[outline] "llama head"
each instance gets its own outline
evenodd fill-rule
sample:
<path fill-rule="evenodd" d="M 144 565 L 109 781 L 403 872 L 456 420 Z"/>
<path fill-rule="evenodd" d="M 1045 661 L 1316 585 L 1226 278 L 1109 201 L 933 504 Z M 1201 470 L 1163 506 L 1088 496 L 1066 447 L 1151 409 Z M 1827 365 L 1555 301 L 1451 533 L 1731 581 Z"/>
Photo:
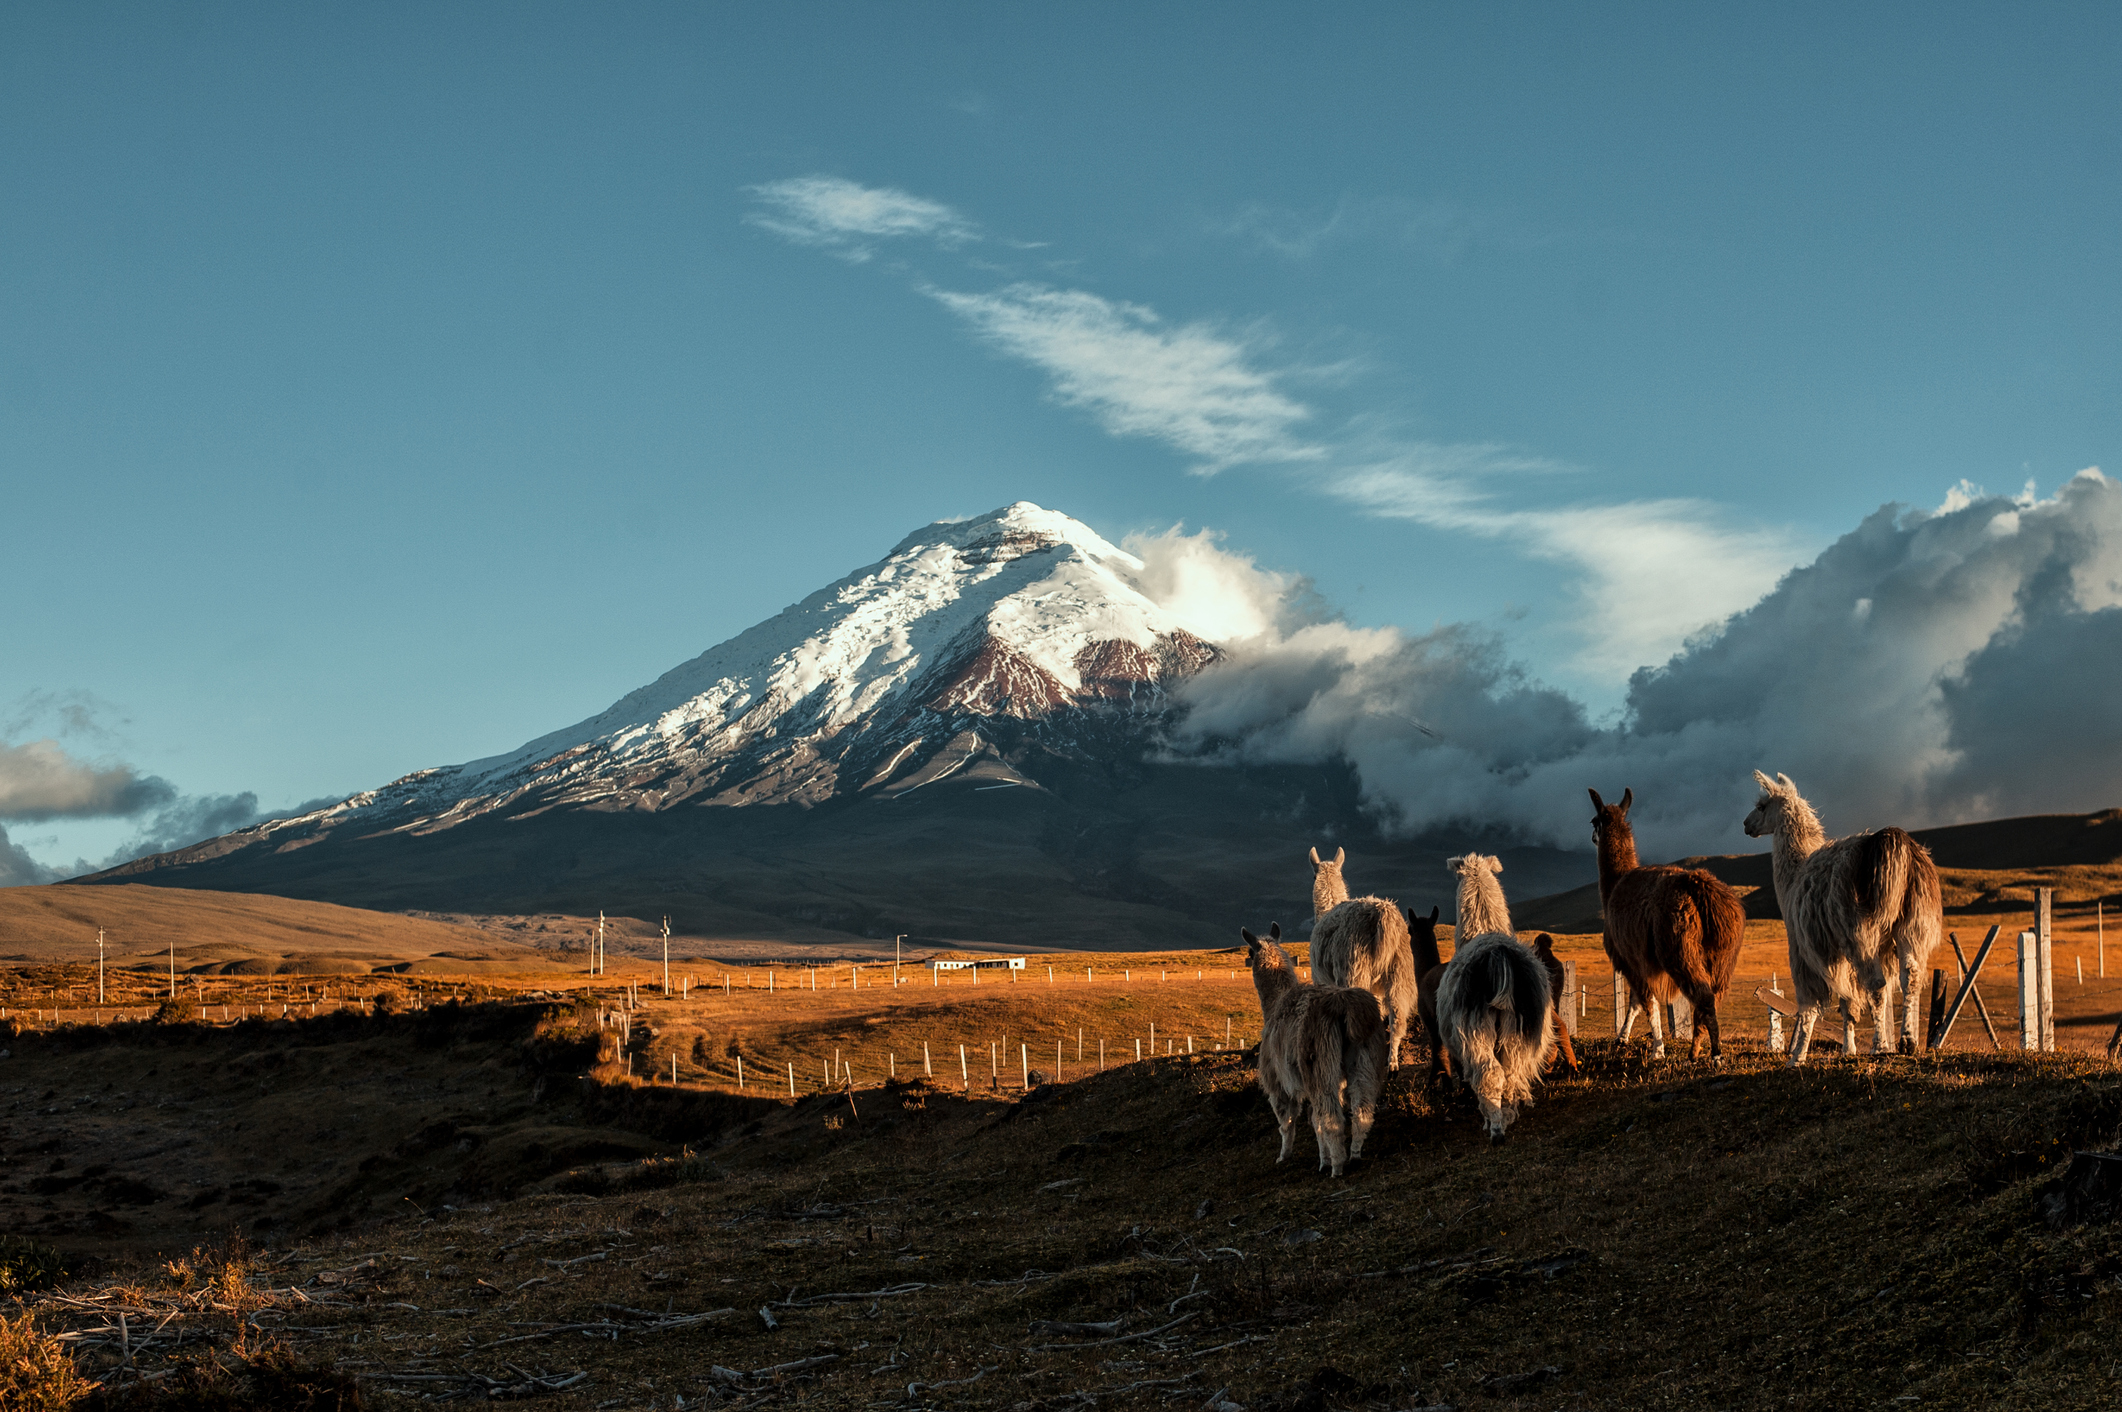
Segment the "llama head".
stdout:
<path fill-rule="evenodd" d="M 1241 927 L 1241 938 L 1246 946 L 1248 966 L 1256 970 L 1291 970 L 1292 965 L 1288 956 L 1280 946 L 1281 934 L 1279 922 L 1271 923 L 1268 935 L 1264 938 L 1257 936 L 1248 929 Z"/>
<path fill-rule="evenodd" d="M 1411 936 L 1428 938 L 1434 940 L 1436 929 L 1441 916 L 1441 908 L 1433 905 L 1431 912 L 1427 918 L 1420 917 L 1413 909 L 1404 909 Z"/>
<path fill-rule="evenodd" d="M 1499 856 L 1469 854 L 1447 859 L 1447 870 L 1463 878 L 1473 878 L 1485 874 L 1499 874 L 1504 868 Z"/>
<path fill-rule="evenodd" d="M 1794 803 L 1801 803 L 1794 785 L 1786 775 L 1780 773 L 1773 779 L 1756 769 L 1754 778 L 1761 791 L 1755 807 L 1742 822 L 1744 831 L 1748 837 L 1762 837 L 1774 834 Z"/>
<path fill-rule="evenodd" d="M 1624 838 L 1633 843 L 1632 828 L 1627 821 L 1627 814 L 1632 805 L 1632 788 L 1626 788 L 1620 803 L 1613 805 L 1607 804 L 1596 789 L 1587 789 L 1595 812 L 1591 823 L 1595 845 L 1604 847 L 1610 838 L 1618 841 Z"/>
<path fill-rule="evenodd" d="M 1315 916 L 1348 899 L 1348 894 L 1342 870 L 1345 859 L 1345 848 L 1338 848 L 1332 860 L 1322 859 L 1315 847 L 1310 850 L 1310 860 L 1314 869 L 1314 904 Z"/>

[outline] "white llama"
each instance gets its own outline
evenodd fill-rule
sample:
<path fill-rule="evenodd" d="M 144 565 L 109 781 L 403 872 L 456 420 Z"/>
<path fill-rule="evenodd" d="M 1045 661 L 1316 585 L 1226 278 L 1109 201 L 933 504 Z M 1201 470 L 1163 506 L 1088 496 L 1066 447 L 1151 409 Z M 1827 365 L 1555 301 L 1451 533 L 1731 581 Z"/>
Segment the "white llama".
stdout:
<path fill-rule="evenodd" d="M 1315 847 L 1309 854 L 1314 870 L 1314 920 L 1310 948 L 1314 980 L 1321 984 L 1361 989 L 1376 997 L 1387 1028 L 1387 1065 L 1396 1069 L 1404 1038 L 1417 1009 L 1418 987 L 1407 922 L 1398 905 L 1376 897 L 1349 898 L 1343 875 L 1346 849 L 1339 849 L 1331 861 L 1321 859 Z"/>
<path fill-rule="evenodd" d="M 1501 884 L 1496 876 L 1504 869 L 1499 857 L 1469 854 L 1447 859 L 1447 870 L 1459 877 L 1455 938 L 1470 938 L 1481 933 L 1494 932 L 1515 935 Z"/>
<path fill-rule="evenodd" d="M 1876 1017 L 1875 1054 L 1892 1049 L 1892 987 L 1898 982 L 1905 1000 L 1900 1042 L 1913 1052 L 1916 1044 L 1917 980 L 1943 933 L 1942 898 L 1936 868 L 1927 850 L 1902 829 L 1890 827 L 1829 842 L 1813 810 L 1786 776 L 1754 772 L 1762 795 L 1743 823 L 1748 837 L 1772 836 L 1773 880 L 1786 931 L 1797 1009 L 1796 1033 L 1787 1063 L 1794 1067 L 1804 1062 L 1819 1013 L 1827 1000 L 1837 999 L 1852 1017 L 1868 1006 Z M 1887 971 L 1889 957 L 1897 964 L 1898 978 Z"/>

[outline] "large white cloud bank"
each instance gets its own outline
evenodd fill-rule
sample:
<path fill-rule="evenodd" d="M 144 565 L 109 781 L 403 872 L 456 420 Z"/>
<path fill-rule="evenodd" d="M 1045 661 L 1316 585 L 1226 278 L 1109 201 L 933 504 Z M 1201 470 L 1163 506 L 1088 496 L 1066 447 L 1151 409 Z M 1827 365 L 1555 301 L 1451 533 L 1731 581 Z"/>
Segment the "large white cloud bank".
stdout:
<path fill-rule="evenodd" d="M 1893 823 L 1916 826 L 2022 813 L 2087 811 L 2122 804 L 2122 485 L 2088 469 L 2047 500 L 1956 490 L 1936 512 L 1886 505 L 1762 598 L 1661 665 L 1636 671 L 1618 724 L 1595 724 L 1578 701 L 1531 678 L 1490 634 L 1455 626 L 1413 637 L 1392 629 L 1359 629 L 1318 612 L 1297 583 L 1219 549 L 1206 536 L 1173 534 L 1129 542 L 1148 564 L 1145 583 L 1202 596 L 1213 583 L 1252 634 L 1230 640 L 1231 659 L 1186 685 L 1174 753 L 1206 761 L 1295 762 L 1344 757 L 1358 769 L 1368 801 L 1402 834 L 1500 829 L 1528 842 L 1588 848 L 1587 785 L 1611 796 L 1632 787 L 1646 856 L 1757 849 L 1739 833 L 1755 767 L 1790 773 L 1835 833 Z"/>

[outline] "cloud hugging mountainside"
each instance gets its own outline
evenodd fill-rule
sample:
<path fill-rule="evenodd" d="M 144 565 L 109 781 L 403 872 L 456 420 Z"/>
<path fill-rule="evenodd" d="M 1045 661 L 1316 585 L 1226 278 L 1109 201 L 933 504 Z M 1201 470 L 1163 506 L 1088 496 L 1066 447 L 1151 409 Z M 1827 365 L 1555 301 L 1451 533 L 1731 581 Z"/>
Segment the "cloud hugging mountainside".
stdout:
<path fill-rule="evenodd" d="M 1738 829 L 1756 766 L 1791 773 L 1818 804 L 1832 829 L 1949 823 L 2004 814 L 2093 810 L 2122 800 L 2122 485 L 2088 469 L 2046 500 L 1956 491 L 1938 512 L 1884 506 L 1754 605 L 1660 665 L 1635 672 L 1620 722 L 1597 726 L 1576 701 L 1531 679 L 1490 636 L 1456 626 L 1417 636 L 1324 622 L 1234 645 L 1225 661 L 1181 689 L 1182 737 L 1217 758 L 1258 762 L 1346 756 L 1360 772 L 1367 798 L 1394 812 L 1400 830 L 1418 834 L 1478 821 L 1533 841 L 1578 848 L 1586 837 L 1584 788 L 1635 788 L 1645 852 L 1664 856 L 1746 849 Z"/>

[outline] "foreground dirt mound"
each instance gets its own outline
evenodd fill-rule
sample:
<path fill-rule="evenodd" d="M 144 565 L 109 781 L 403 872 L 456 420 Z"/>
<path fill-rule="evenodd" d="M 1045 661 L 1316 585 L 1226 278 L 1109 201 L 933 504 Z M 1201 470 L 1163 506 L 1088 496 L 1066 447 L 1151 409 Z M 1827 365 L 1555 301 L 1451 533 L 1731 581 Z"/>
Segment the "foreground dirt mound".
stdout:
<path fill-rule="evenodd" d="M 2122 1077 L 2070 1058 L 1833 1059 L 1794 1074 L 1744 1049 L 1717 1071 L 1592 1042 L 1584 1078 L 1551 1084 L 1502 1149 L 1487 1148 L 1470 1106 L 1427 1098 L 1397 1073 L 1367 1159 L 1339 1183 L 1314 1173 L 1308 1133 L 1283 1166 L 1243 1052 L 1138 1064 L 1012 1101 L 966 1100 L 916 1083 L 785 1103 L 575 1080 L 597 1042 L 569 1016 L 467 1013 L 278 1050 L 320 1106 L 334 1075 L 379 1138 L 385 1110 L 404 1113 L 379 1164 L 275 1195 L 283 1214 L 235 1288 L 196 1301 L 197 1264 L 136 1261 L 30 1301 L 47 1329 L 74 1328 L 89 1371 L 125 1383 L 112 1300 L 158 1310 L 194 1299 L 153 1345 L 132 1325 L 132 1368 L 153 1371 L 185 1327 L 215 1348 L 236 1337 L 235 1307 L 303 1365 L 355 1374 L 366 1395 L 539 1396 L 550 1407 L 752 1406 L 1073 1409 L 1097 1406 L 1691 1408 L 1755 1402 L 1822 1408 L 1878 1403 L 2053 1408 L 2113 1406 L 2122 1304 L 2122 1229 L 2058 1180 L 2075 1149 L 2113 1148 L 2122 1125 Z M 505 1171 L 525 1195 L 481 1198 L 471 1189 Z M 614 1146 L 572 1165 L 557 1155 L 565 1142 Z M 344 1235 L 295 1233 L 336 1224 L 335 1201 L 358 1226 Z M 30 1057 L 30 1063 L 85 1062 L 112 1049 Z"/>
<path fill-rule="evenodd" d="M 591 1014 L 553 1005 L 445 1005 L 410 1013 L 373 1016 L 344 1012 L 302 1021 L 249 1020 L 227 1027 L 132 1022 L 21 1035 L 0 1024 L 0 1184 L 0 1229 L 99 1255 L 173 1248 L 236 1228 L 254 1239 L 282 1239 L 365 1225 L 404 1212 L 517 1192 L 533 1182 L 597 1159 L 644 1157 L 669 1150 L 671 1143 L 629 1126 L 628 1092 L 582 1081 L 613 1053 Z M 637 1116 L 670 1129 L 714 1130 L 728 1123 L 738 1100 L 701 1093 L 681 1113 L 643 1111 Z"/>

